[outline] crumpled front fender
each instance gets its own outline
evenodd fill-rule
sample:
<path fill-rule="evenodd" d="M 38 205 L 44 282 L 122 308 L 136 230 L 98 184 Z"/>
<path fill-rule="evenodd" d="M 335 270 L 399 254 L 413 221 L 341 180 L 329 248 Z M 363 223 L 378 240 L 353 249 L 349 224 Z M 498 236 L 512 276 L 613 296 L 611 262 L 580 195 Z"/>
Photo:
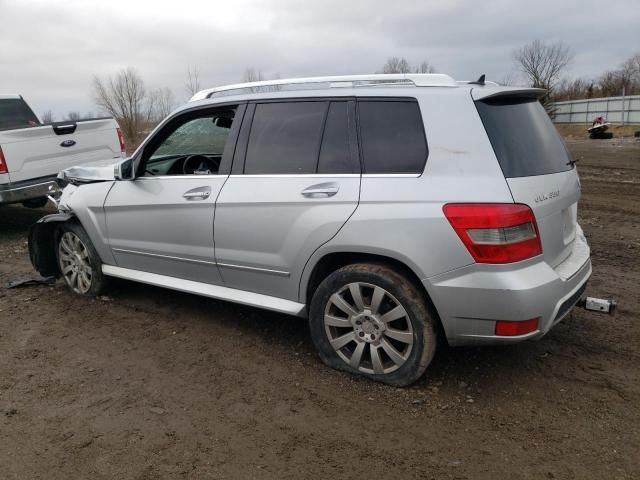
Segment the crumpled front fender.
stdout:
<path fill-rule="evenodd" d="M 44 216 L 36 223 L 30 227 L 28 241 L 30 260 L 33 266 L 41 275 L 46 277 L 51 276 L 59 277 L 60 275 L 55 252 L 56 234 L 57 228 L 60 224 L 68 221 L 74 218 L 73 213 L 58 213 Z"/>

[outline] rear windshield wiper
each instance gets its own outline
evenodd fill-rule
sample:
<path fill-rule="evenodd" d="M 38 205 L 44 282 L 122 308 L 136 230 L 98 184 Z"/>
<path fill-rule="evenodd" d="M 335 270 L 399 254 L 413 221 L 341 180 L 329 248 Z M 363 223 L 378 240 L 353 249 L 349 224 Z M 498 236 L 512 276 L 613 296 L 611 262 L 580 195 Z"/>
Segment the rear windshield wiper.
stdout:
<path fill-rule="evenodd" d="M 576 164 L 576 163 L 580 161 L 580 158 L 574 160 L 570 160 L 565 164 L 572 167 Z"/>

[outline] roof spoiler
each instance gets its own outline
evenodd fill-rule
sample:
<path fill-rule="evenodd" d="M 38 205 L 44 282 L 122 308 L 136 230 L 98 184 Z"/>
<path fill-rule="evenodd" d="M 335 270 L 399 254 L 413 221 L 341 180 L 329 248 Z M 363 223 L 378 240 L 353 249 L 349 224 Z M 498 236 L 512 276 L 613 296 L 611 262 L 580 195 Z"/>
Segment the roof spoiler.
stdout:
<path fill-rule="evenodd" d="M 545 89 L 516 87 L 498 87 L 494 88 L 473 89 L 471 93 L 473 100 L 482 100 L 499 97 L 525 97 L 538 99 L 544 95 L 547 91 Z"/>

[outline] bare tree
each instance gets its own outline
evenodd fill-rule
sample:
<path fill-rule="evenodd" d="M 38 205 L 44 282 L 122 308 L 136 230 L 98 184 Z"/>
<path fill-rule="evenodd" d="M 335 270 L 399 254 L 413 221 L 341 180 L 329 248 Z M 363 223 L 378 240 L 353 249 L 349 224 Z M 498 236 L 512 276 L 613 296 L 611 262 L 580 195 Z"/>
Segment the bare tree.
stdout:
<path fill-rule="evenodd" d="M 46 110 L 41 116 L 42 121 L 44 124 L 48 124 L 53 122 L 54 120 L 54 116 L 51 110 Z"/>
<path fill-rule="evenodd" d="M 435 69 L 434 65 L 433 65 L 426 61 L 424 61 L 415 69 L 415 73 L 436 73 L 436 69 Z"/>
<path fill-rule="evenodd" d="M 144 114 L 144 104 L 146 92 L 143 80 L 133 68 L 127 68 L 118 72 L 115 76 L 104 79 L 95 76 L 93 81 L 94 91 L 94 101 L 99 107 L 116 118 L 129 145 L 133 146 L 137 145 L 141 133 Z"/>
<path fill-rule="evenodd" d="M 598 78 L 596 86 L 596 96 L 600 96 L 604 97 L 626 95 L 633 95 L 640 94 L 640 52 L 623 62 L 619 68 L 615 70 L 606 71 Z"/>
<path fill-rule="evenodd" d="M 558 82 L 554 90 L 553 101 L 559 101 L 574 100 L 579 99 L 588 98 L 592 95 L 594 88 L 594 82 L 590 80 L 580 78 L 574 79 L 567 79 L 565 78 Z"/>
<path fill-rule="evenodd" d="M 261 70 L 251 67 L 246 69 L 243 75 L 243 81 L 246 82 L 254 82 L 262 81 L 266 80 Z"/>
<path fill-rule="evenodd" d="M 640 82 L 640 52 L 634 55 L 628 60 L 624 63 L 627 63 L 632 66 L 630 67 L 634 70 L 637 81 Z"/>
<path fill-rule="evenodd" d="M 502 77 L 497 83 L 501 85 L 508 86 L 512 86 L 516 85 L 518 81 L 516 72 L 511 71 L 502 76 L 504 77 Z"/>
<path fill-rule="evenodd" d="M 547 44 L 540 40 L 534 40 L 533 42 L 522 47 L 514 51 L 513 56 L 523 72 L 527 76 L 532 87 L 537 88 L 552 89 L 559 79 L 560 75 L 570 62 L 572 58 L 569 48 L 561 42 Z"/>
<path fill-rule="evenodd" d="M 157 124 L 170 114 L 176 106 L 175 98 L 170 88 L 165 87 L 163 88 L 159 88 L 148 92 L 147 99 L 147 113 L 146 118 L 149 123 L 153 124 Z"/>
<path fill-rule="evenodd" d="M 625 61 L 618 72 L 618 75 L 621 86 L 627 95 L 636 93 L 640 88 L 640 54 L 639 52 Z"/>
<path fill-rule="evenodd" d="M 189 96 L 191 97 L 201 90 L 199 69 L 195 66 L 188 68 L 187 73 L 187 81 L 185 85 L 186 90 Z"/>
<path fill-rule="evenodd" d="M 405 57 L 389 57 L 382 69 L 381 73 L 385 74 L 404 73 L 435 73 L 436 71 L 435 67 L 427 61 L 422 62 L 416 66 L 412 65 Z"/>
<path fill-rule="evenodd" d="M 403 57 L 390 57 L 385 64 L 382 69 L 382 74 L 406 73 L 410 73 L 412 70 L 412 68 L 408 61 Z"/>
<path fill-rule="evenodd" d="M 76 111 L 69 111 L 64 118 L 64 121 L 76 121 L 81 119 L 82 117 L 80 113 Z"/>
<path fill-rule="evenodd" d="M 554 108 L 551 101 L 553 90 L 559 79 L 562 72 L 572 60 L 572 56 L 568 47 L 561 42 L 552 43 L 548 44 L 540 40 L 534 40 L 534 41 L 518 49 L 513 52 L 513 58 L 519 65 L 523 73 L 527 76 L 530 86 L 547 90 L 547 93 L 540 99 L 550 116 L 554 117 Z"/>
<path fill-rule="evenodd" d="M 597 81 L 597 96 L 608 97 L 621 95 L 626 83 L 624 77 L 620 75 L 620 71 L 614 71 L 607 71 L 600 76 Z"/>

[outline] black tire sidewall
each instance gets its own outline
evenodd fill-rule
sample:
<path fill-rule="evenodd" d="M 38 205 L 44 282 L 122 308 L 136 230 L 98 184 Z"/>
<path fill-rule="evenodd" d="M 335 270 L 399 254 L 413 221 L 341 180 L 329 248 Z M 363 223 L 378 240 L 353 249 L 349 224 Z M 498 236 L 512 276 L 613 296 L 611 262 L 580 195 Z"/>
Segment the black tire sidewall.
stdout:
<path fill-rule="evenodd" d="M 365 376 L 373 380 L 397 386 L 406 386 L 416 381 L 424 372 L 434 355 L 437 339 L 434 317 L 421 292 L 401 274 L 383 265 L 367 264 L 356 264 L 344 267 L 332 273 L 320 284 L 311 301 L 309 318 L 312 339 L 322 361 L 330 367 Z M 325 331 L 324 320 L 324 311 L 330 296 L 349 283 L 354 282 L 368 283 L 382 287 L 395 297 L 407 311 L 414 333 L 414 344 L 408 360 L 397 370 L 388 374 L 368 374 L 357 370 L 345 363 L 338 355 L 330 344 Z"/>
<path fill-rule="evenodd" d="M 57 264 L 60 274 L 68 288 L 75 294 L 85 296 L 96 296 L 103 292 L 106 284 L 105 278 L 102 273 L 102 262 L 90 239 L 86 233 L 83 227 L 74 221 L 70 221 L 63 224 L 58 228 L 55 245 L 55 252 Z M 59 256 L 59 245 L 62 235 L 66 232 L 71 232 L 78 236 L 87 249 L 89 254 L 89 260 L 92 270 L 91 284 L 89 290 L 84 294 L 74 291 L 68 284 L 61 271 L 61 264 Z"/>

